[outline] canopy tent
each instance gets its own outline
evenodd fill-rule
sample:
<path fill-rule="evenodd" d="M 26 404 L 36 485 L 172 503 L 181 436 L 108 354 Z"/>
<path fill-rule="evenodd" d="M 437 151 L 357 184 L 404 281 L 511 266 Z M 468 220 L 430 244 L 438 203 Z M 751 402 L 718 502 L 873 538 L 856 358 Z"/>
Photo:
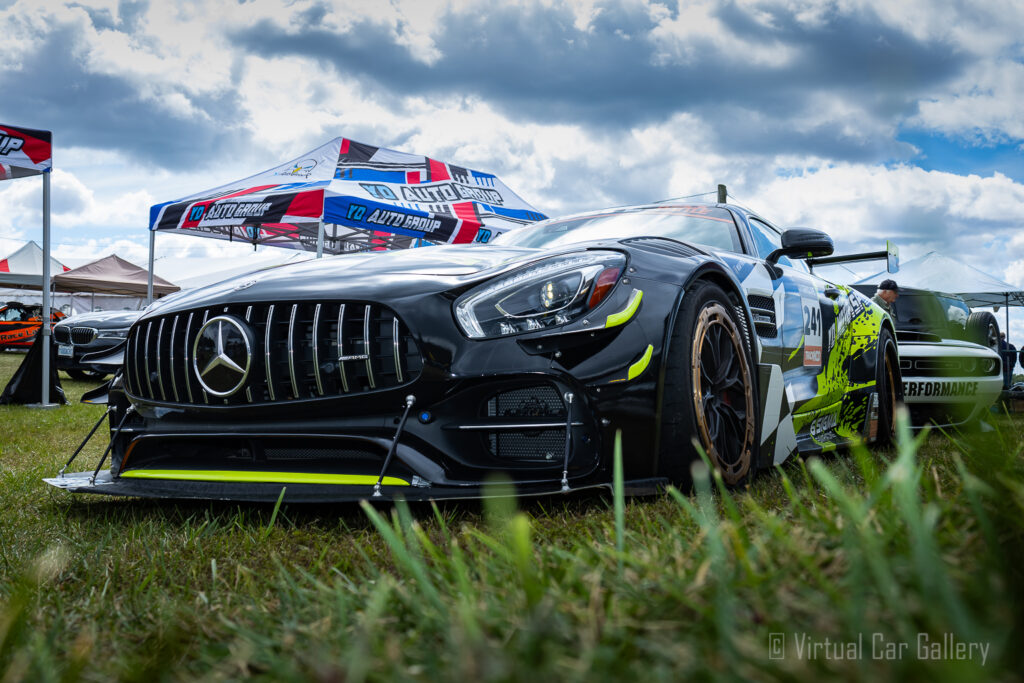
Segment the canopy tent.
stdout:
<path fill-rule="evenodd" d="M 70 292 L 91 292 L 132 296 L 145 296 L 147 293 L 150 273 L 145 269 L 112 254 L 95 261 L 57 275 L 52 279 L 57 289 Z M 179 291 L 180 287 L 154 275 L 153 280 L 153 292 L 163 295 Z"/>
<path fill-rule="evenodd" d="M 0 261 L 0 287 L 42 290 L 44 250 L 34 241 L 30 241 Z M 50 256 L 50 272 L 61 273 L 70 269 Z"/>
<path fill-rule="evenodd" d="M 42 174 L 42 271 L 40 285 L 43 297 L 43 310 L 49 312 L 50 308 L 50 179 L 52 168 L 52 135 L 50 131 L 37 130 L 0 124 L 0 181 Z M 50 389 L 49 381 L 50 369 L 50 342 L 51 330 L 49 325 L 42 325 L 40 339 L 40 352 L 42 356 L 41 378 L 42 384 L 40 405 L 49 407 Z"/>
<path fill-rule="evenodd" d="M 1021 288 L 1002 281 L 985 272 L 932 250 L 923 256 L 901 264 L 897 282 L 901 285 L 960 295 L 971 307 L 993 307 L 1006 306 L 1007 334 L 1009 336 L 1009 306 L 1024 306 L 1024 292 Z M 890 277 L 885 271 L 862 279 L 855 284 L 877 284 L 883 279 Z"/>
<path fill-rule="evenodd" d="M 493 174 L 476 171 L 421 156 L 368 145 L 339 137 L 309 152 L 259 174 L 177 200 L 154 205 L 150 212 L 150 230 L 199 235 L 222 239 L 327 253 L 411 246 L 419 240 L 429 243 L 486 242 L 501 232 L 546 218 L 512 191 Z"/>

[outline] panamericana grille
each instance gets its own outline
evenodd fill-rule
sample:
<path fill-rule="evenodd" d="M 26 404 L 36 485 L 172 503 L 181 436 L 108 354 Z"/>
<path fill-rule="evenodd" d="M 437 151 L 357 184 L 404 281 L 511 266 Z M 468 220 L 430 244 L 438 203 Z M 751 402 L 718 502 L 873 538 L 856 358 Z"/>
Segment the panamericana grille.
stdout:
<path fill-rule="evenodd" d="M 152 400 L 172 403 L 226 405 L 258 404 L 349 395 L 401 386 L 417 378 L 422 368 L 422 356 L 406 325 L 387 307 L 363 302 L 343 301 L 339 302 L 284 302 L 214 306 L 157 317 L 135 326 L 128 337 L 125 359 L 125 378 L 130 395 Z M 254 334 L 249 374 L 243 388 L 224 398 L 205 392 L 194 369 L 193 349 L 198 333 L 207 320 L 224 314 L 245 322 Z"/>

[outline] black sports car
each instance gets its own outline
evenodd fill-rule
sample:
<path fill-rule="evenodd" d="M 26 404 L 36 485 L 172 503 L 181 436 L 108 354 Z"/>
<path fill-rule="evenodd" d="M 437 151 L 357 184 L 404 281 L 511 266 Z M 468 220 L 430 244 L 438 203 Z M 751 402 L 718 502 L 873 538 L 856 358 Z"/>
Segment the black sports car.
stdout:
<path fill-rule="evenodd" d="M 287 500 L 338 500 L 400 495 L 410 499 L 476 496 L 496 472 L 511 478 L 521 494 L 554 492 L 610 483 L 613 435 L 623 432 L 625 474 L 635 491 L 670 481 L 685 484 L 701 447 L 729 484 L 743 484 L 759 469 L 778 464 L 794 453 L 824 452 L 856 439 L 883 440 L 891 435 L 892 409 L 899 396 L 899 362 L 890 318 L 859 292 L 812 276 L 802 260 L 832 253 L 832 241 L 820 231 L 798 228 L 782 232 L 745 209 L 728 204 L 660 204 L 593 212 L 534 224 L 503 235 L 494 245 L 450 246 L 334 257 L 264 271 L 156 303 L 131 329 L 124 351 L 124 369 L 110 383 L 111 468 L 48 479 L 54 485 L 75 491 L 159 497 L 274 500 L 285 486 Z"/>

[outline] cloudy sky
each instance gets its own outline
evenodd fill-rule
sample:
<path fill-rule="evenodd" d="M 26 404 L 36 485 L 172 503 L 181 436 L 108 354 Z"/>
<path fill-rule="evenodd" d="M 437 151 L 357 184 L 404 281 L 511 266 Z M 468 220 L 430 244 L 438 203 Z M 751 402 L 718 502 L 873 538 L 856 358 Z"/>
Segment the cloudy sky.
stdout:
<path fill-rule="evenodd" d="M 275 0 L 111 1 L 0 0 L 0 122 L 54 130 L 53 229 L 56 256 L 72 266 L 113 251 L 142 264 L 146 260 L 148 206 L 267 169 L 338 135 L 494 172 L 530 203 L 549 214 L 710 192 L 724 182 L 737 203 L 756 209 L 780 225 L 811 225 L 831 232 L 840 251 L 880 247 L 886 237 L 897 241 L 904 261 L 937 249 L 1024 288 L 1024 2 L 900 0 L 655 2 L 651 1 Z M 160 236 L 156 271 L 171 279 L 281 255 L 203 239 Z M 30 178 L 0 186 L 0 254 L 40 235 L 40 183 Z M 1013 334 L 1024 338 L 1024 314 L 1017 313 Z"/>

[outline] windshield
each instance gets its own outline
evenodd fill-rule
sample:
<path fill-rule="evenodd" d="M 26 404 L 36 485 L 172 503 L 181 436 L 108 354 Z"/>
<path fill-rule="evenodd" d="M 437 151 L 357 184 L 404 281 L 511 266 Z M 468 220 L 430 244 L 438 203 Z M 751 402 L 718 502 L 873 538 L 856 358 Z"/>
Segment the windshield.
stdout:
<path fill-rule="evenodd" d="M 697 205 L 632 208 L 550 220 L 504 233 L 495 240 L 501 244 L 525 247 L 550 248 L 583 241 L 648 236 L 659 236 L 712 248 L 743 253 L 733 218 L 726 209 Z"/>

